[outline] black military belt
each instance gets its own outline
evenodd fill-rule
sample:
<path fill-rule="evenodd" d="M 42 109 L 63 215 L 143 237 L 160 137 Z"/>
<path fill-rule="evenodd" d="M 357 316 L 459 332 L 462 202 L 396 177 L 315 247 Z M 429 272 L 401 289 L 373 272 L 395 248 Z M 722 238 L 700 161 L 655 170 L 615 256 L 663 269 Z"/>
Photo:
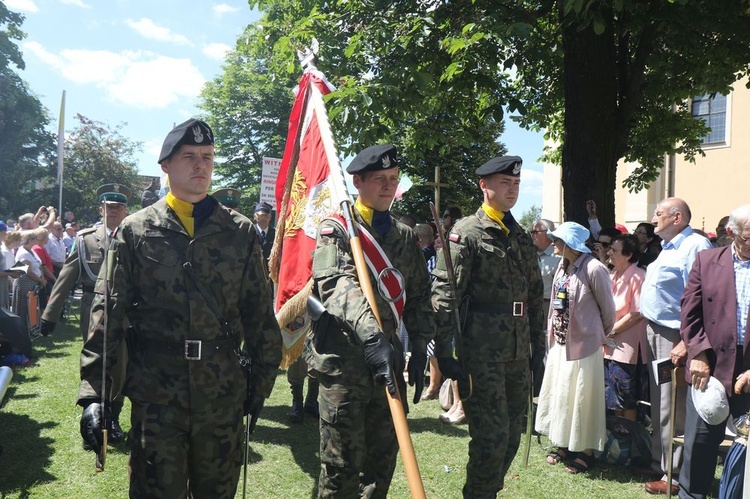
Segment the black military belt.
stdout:
<path fill-rule="evenodd" d="M 153 340 L 145 338 L 138 338 L 136 344 L 138 349 L 156 353 L 174 355 L 182 355 L 185 360 L 201 360 L 214 352 L 237 346 L 238 340 L 238 336 L 233 336 L 210 341 L 202 340 L 185 340 L 181 341 Z"/>
<path fill-rule="evenodd" d="M 525 302 L 519 301 L 508 304 L 485 304 L 472 302 L 469 307 L 469 312 L 504 314 L 511 315 L 515 317 L 523 317 L 525 314 Z"/>

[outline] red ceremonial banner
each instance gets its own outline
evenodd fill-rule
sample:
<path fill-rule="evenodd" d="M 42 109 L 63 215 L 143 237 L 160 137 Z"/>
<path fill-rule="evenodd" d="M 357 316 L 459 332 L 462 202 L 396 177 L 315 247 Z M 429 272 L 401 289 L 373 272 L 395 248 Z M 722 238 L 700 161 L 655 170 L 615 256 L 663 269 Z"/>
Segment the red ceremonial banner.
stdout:
<path fill-rule="evenodd" d="M 276 238 L 269 264 L 272 278 L 276 282 L 277 291 L 275 307 L 284 342 L 282 367 L 286 367 L 294 361 L 301 351 L 304 338 L 309 329 L 309 320 L 305 313 L 306 301 L 312 289 L 311 273 L 312 255 L 315 245 L 317 228 L 324 217 L 331 216 L 339 206 L 333 194 L 329 179 L 332 168 L 340 169 L 322 97 L 332 90 L 323 74 L 315 70 L 307 70 L 301 78 L 290 117 L 287 141 L 276 185 L 276 199 L 279 218 L 276 229 Z"/>

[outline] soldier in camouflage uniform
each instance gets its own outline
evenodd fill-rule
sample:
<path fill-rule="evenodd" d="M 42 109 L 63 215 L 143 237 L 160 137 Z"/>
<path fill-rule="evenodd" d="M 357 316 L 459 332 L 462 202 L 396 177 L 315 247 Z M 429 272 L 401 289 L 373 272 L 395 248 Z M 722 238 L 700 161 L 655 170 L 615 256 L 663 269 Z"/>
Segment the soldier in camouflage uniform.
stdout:
<path fill-rule="evenodd" d="M 514 155 L 492 159 L 476 171 L 480 178 L 479 184 L 484 194 L 484 204 L 475 214 L 462 219 L 453 227 L 449 236 L 449 246 L 456 279 L 457 297 L 453 300 L 442 249 L 434 273 L 433 292 L 433 307 L 436 313 L 436 342 L 435 353 L 443 375 L 453 379 L 460 379 L 471 373 L 473 380 L 473 395 L 463 402 L 471 437 L 466 481 L 462 496 L 473 499 L 494 498 L 503 487 L 505 475 L 517 451 L 524 428 L 530 385 L 530 354 L 532 350 L 531 364 L 542 363 L 545 351 L 544 328 L 542 320 L 542 282 L 537 263 L 536 250 L 528 233 L 514 221 L 510 211 L 517 201 L 522 160 Z M 464 321 L 461 365 L 453 357 L 454 306 L 468 299 L 468 311 Z"/>
<path fill-rule="evenodd" d="M 81 282 L 83 291 L 80 308 L 80 330 L 84 343 L 88 336 L 91 306 L 93 301 L 95 284 L 105 254 L 108 238 L 126 216 L 126 204 L 132 193 L 127 187 L 117 184 L 107 184 L 100 187 L 97 192 L 100 202 L 100 213 L 104 221 L 106 209 L 106 228 L 104 223 L 79 232 L 70 253 L 66 259 L 62 270 L 52 289 L 50 298 L 43 312 L 41 322 L 41 331 L 45 336 L 53 331 L 72 290 Z M 123 404 L 123 398 L 120 394 L 112 401 L 109 439 L 116 443 L 124 439 L 124 434 L 119 422 L 119 417 Z M 124 343 L 118 352 L 118 357 L 123 363 L 126 359 L 127 352 Z M 90 448 L 84 440 L 84 448 Z"/>
<path fill-rule="evenodd" d="M 82 435 L 96 447 L 101 447 L 101 420 L 108 410 L 100 405 L 103 390 L 105 400 L 111 399 L 117 363 L 114 353 L 124 340 L 123 322 L 127 317 L 132 327 L 127 333 L 129 356 L 123 393 L 131 399 L 130 466 L 130 497 L 234 498 L 242 461 L 243 442 L 242 409 L 256 420 L 265 398 L 270 395 L 281 356 L 281 340 L 264 271 L 258 238 L 249 219 L 220 205 L 213 197 L 206 195 L 213 168 L 214 152 L 212 130 L 203 122 L 192 119 L 174 128 L 166 137 L 158 163 L 169 177 L 171 191 L 165 198 L 125 219 L 116 233 L 98 281 L 92 311 L 91 332 L 81 355 L 81 384 L 77 403 L 84 408 L 81 424 Z M 237 359 L 241 346 L 252 361 L 252 373 L 249 378 Z M 107 388 L 102 387 L 103 348 L 106 336 Z M 107 305 L 107 327 L 102 320 Z M 108 285 L 109 300 L 104 297 Z"/>
<path fill-rule="evenodd" d="M 312 266 L 314 292 L 322 301 L 330 315 L 328 320 L 318 323 L 306 340 L 304 354 L 313 374 L 319 381 L 320 438 L 321 472 L 319 482 L 319 497 L 386 497 L 395 467 L 398 445 L 383 384 L 394 394 L 397 382 L 403 395 L 405 391 L 402 348 L 398 335 L 398 322 L 389 305 L 376 290 L 378 310 L 383 323 L 382 332 L 358 282 L 348 236 L 341 221 L 327 218 L 320 226 Z M 391 217 L 389 210 L 398 182 L 398 172 L 395 147 L 388 145 L 377 145 L 363 150 L 347 168 L 359 193 L 355 208 L 357 221 L 377 241 L 392 264 L 403 274 L 406 299 L 403 315 L 413 348 L 409 369 L 409 382 L 416 385 L 415 404 L 419 400 L 423 386 L 427 344 L 433 335 L 434 322 L 429 305 L 430 282 L 416 238 L 410 228 Z"/>

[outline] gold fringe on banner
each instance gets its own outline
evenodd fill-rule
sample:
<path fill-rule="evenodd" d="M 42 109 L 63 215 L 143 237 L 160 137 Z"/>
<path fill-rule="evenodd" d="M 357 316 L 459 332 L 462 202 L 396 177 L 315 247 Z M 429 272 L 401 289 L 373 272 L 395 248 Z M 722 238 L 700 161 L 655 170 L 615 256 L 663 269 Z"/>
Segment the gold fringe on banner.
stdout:
<path fill-rule="evenodd" d="M 287 326 L 294 322 L 300 315 L 306 314 L 307 298 L 312 294 L 313 280 L 311 277 L 304 287 L 296 294 L 284 303 L 284 304 L 276 315 L 276 319 L 281 328 L 288 330 Z M 305 338 L 310 328 L 304 328 L 299 332 L 300 336 L 290 347 L 283 346 L 282 351 L 282 360 L 280 367 L 285 368 L 292 364 L 298 358 L 301 353 Z"/>
<path fill-rule="evenodd" d="M 282 361 L 279 367 L 282 369 L 286 369 L 294 363 L 301 354 L 304 346 L 304 340 L 306 335 L 299 339 L 290 349 L 283 348 Z"/>

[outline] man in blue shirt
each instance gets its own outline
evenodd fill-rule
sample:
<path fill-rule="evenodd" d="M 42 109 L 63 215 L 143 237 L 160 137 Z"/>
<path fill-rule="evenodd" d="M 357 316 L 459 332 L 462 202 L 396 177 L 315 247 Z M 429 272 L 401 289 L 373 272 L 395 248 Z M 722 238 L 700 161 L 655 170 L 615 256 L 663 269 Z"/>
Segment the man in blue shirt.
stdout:
<path fill-rule="evenodd" d="M 654 472 L 666 472 L 669 443 L 673 433 L 670 423 L 671 395 L 671 384 L 656 385 L 651 360 L 670 358 L 675 365 L 685 365 L 687 350 L 680 336 L 680 303 L 696 254 L 705 249 L 711 248 L 710 242 L 704 237 L 694 232 L 690 226 L 691 212 L 686 202 L 678 198 L 666 198 L 657 205 L 651 222 L 655 227 L 655 232 L 662 240 L 662 251 L 654 262 L 647 267 L 647 275 L 641 290 L 640 313 L 647 321 L 647 336 L 649 348 L 649 358 L 651 417 L 653 429 L 652 440 L 652 468 Z M 681 388 L 677 393 L 675 424 L 678 434 L 684 431 L 686 390 Z M 667 492 L 666 475 L 660 480 L 645 483 L 646 492 L 656 494 Z M 681 448 L 675 451 L 674 467 L 679 467 Z M 677 492 L 676 483 L 672 483 L 672 491 Z"/>

